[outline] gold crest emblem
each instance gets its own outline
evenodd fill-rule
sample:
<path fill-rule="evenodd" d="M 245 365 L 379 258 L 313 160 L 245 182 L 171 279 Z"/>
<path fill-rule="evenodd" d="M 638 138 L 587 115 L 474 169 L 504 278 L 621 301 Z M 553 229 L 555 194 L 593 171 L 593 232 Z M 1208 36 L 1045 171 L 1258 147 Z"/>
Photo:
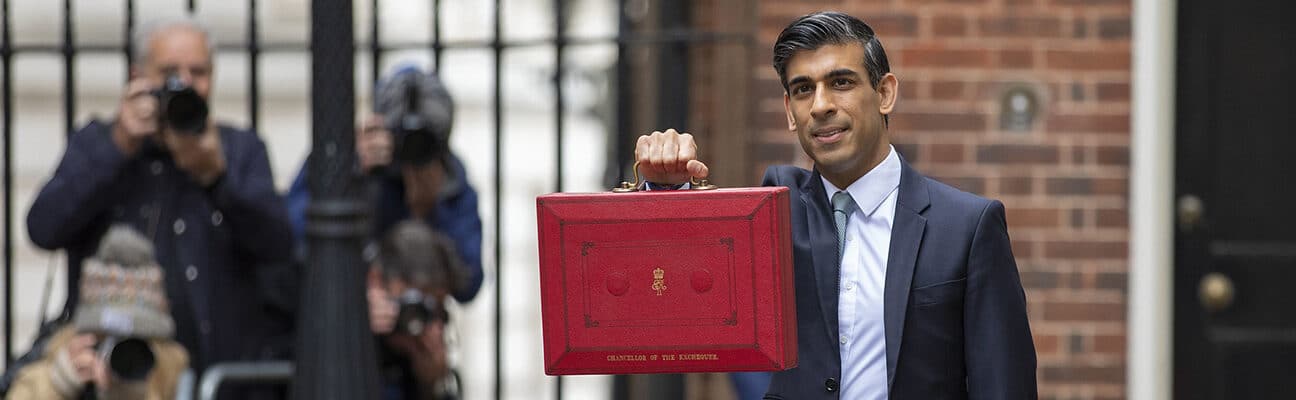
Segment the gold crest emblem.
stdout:
<path fill-rule="evenodd" d="M 651 288 L 654 292 L 655 290 L 657 296 L 661 296 L 667 288 L 664 282 L 664 270 L 660 267 L 653 270 L 653 274 L 654 278 Z"/>

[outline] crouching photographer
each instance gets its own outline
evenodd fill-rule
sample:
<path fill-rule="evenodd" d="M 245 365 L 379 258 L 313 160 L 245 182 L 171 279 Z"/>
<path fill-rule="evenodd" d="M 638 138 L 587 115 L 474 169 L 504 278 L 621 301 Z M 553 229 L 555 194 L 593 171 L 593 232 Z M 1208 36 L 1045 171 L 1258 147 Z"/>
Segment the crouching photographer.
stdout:
<path fill-rule="evenodd" d="M 96 256 L 85 263 L 80 282 L 80 299 L 71 324 L 54 333 L 41 360 L 22 368 L 8 394 L 8 399 L 55 399 L 160 400 L 174 398 L 179 377 L 188 365 L 188 356 L 183 347 L 171 339 L 174 329 L 163 287 L 163 272 L 154 260 L 152 247 L 148 240 L 130 228 L 118 225 L 111 228 L 102 239 Z"/>
<path fill-rule="evenodd" d="M 445 305 L 450 293 L 463 284 L 463 267 L 450 240 L 417 220 L 406 220 L 395 225 L 381 241 L 373 258 L 369 274 L 367 296 L 371 327 L 379 343 L 383 381 L 382 400 L 410 399 L 447 400 L 459 398 L 458 380 L 448 364 L 445 331 L 449 318 Z"/>

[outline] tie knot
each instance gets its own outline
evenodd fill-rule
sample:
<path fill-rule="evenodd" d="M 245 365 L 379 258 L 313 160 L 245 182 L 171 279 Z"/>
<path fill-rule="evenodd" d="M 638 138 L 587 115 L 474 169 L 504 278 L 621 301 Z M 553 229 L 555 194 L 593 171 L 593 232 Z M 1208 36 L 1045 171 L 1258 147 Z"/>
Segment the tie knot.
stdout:
<path fill-rule="evenodd" d="M 831 200 L 834 211 L 848 214 L 852 213 L 857 206 L 849 193 L 845 191 L 838 191 L 833 195 Z"/>

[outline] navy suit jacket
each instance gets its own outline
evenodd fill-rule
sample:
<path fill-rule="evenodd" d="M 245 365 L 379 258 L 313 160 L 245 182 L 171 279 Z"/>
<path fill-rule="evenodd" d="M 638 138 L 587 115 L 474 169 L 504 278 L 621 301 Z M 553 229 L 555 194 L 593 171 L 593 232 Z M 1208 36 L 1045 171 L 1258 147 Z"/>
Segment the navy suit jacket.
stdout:
<path fill-rule="evenodd" d="M 1002 203 L 960 191 L 919 174 L 903 160 L 883 294 L 887 376 L 890 399 L 1036 399 L 1036 357 L 1027 318 L 1025 298 L 1011 249 Z M 819 173 L 790 166 L 775 166 L 767 170 L 762 184 L 791 188 L 791 225 L 793 230 L 799 367 L 775 373 L 765 399 L 837 399 L 840 393 L 841 369 L 838 336 L 839 259 L 832 210 Z"/>

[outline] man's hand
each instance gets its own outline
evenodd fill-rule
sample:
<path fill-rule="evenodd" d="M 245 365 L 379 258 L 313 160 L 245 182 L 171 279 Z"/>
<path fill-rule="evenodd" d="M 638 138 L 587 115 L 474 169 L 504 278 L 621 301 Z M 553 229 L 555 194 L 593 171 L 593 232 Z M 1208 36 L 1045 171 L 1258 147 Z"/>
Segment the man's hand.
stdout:
<path fill-rule="evenodd" d="M 162 137 L 178 168 L 186 172 L 202 187 L 208 187 L 224 174 L 226 169 L 226 161 L 218 129 L 210 120 L 204 132 L 198 135 L 176 132 L 169 129 L 163 131 Z"/>
<path fill-rule="evenodd" d="M 444 336 L 445 324 L 441 321 L 429 321 L 421 335 L 415 338 L 418 342 L 417 351 L 410 355 L 411 367 L 412 368 L 420 389 L 424 394 L 423 398 L 433 398 L 435 393 L 430 393 L 439 381 L 448 375 L 447 351 Z"/>
<path fill-rule="evenodd" d="M 158 101 L 150 92 L 154 86 L 150 81 L 144 78 L 135 78 L 128 83 L 120 103 L 117 122 L 112 133 L 112 138 L 114 143 L 122 153 L 129 157 L 135 155 L 143 141 L 155 134 L 158 129 Z"/>
<path fill-rule="evenodd" d="M 428 321 L 420 335 L 416 336 L 400 333 L 385 336 L 385 342 L 389 347 L 409 360 L 412 371 L 420 391 L 429 394 L 439 381 L 448 375 L 447 349 L 444 338 L 445 322 L 438 320 Z M 436 396 L 426 395 L 419 398 L 433 398 Z"/>
<path fill-rule="evenodd" d="M 445 180 L 446 171 L 442 164 L 434 161 L 426 165 L 417 166 L 401 165 L 402 178 L 405 188 L 405 199 L 412 217 L 422 219 L 429 215 L 436 205 L 441 188 Z"/>
<path fill-rule="evenodd" d="M 384 128 L 384 120 L 381 114 L 369 114 L 364 122 L 356 131 L 355 145 L 360 169 L 366 174 L 376 168 L 386 166 L 392 162 L 393 143 L 391 133 Z"/>
<path fill-rule="evenodd" d="M 687 182 L 692 178 L 704 178 L 708 176 L 709 171 L 706 165 L 697 159 L 697 146 L 692 136 L 687 133 L 680 134 L 673 129 L 669 129 L 664 132 L 656 131 L 649 135 L 641 136 L 638 140 L 635 151 L 636 161 L 640 163 L 639 170 L 643 175 L 646 181 L 658 184 L 679 184 Z"/>
<path fill-rule="evenodd" d="M 378 268 L 371 267 L 368 274 L 368 281 L 366 294 L 369 312 L 369 319 L 372 333 L 379 335 L 387 334 L 392 332 L 398 316 L 398 307 L 388 294 L 387 290 L 383 286 L 383 280 L 381 272 Z"/>
<path fill-rule="evenodd" d="M 94 334 L 82 333 L 74 336 L 68 341 L 62 350 L 65 354 L 76 379 L 79 384 L 83 385 L 96 380 L 104 374 L 104 369 L 95 347 L 98 340 Z"/>

